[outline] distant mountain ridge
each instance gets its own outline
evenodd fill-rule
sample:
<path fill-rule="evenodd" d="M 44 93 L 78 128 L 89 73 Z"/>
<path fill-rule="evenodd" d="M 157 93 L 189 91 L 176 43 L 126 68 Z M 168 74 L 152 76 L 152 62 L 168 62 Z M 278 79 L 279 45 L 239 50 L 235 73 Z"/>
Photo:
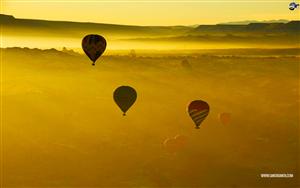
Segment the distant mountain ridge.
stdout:
<path fill-rule="evenodd" d="M 123 25 L 99 23 L 59 21 L 36 20 L 28 19 L 17 19 L 12 16 L 0 14 L 0 25 L 1 23 L 4 39 L 4 44 L 8 47 L 18 46 L 21 47 L 56 48 L 66 47 L 76 49 L 80 48 L 82 37 L 88 34 L 102 34 L 109 42 L 110 49 L 175 49 L 179 48 L 186 49 L 201 49 L 210 48 L 212 49 L 225 47 L 236 48 L 259 48 L 263 46 L 266 48 L 299 48 L 300 40 L 300 21 L 290 21 L 286 23 L 253 23 L 236 25 L 224 24 L 209 25 L 189 26 L 145 26 Z"/>
<path fill-rule="evenodd" d="M 230 22 L 220 23 L 218 24 L 225 25 L 247 25 L 251 23 L 286 23 L 290 22 L 289 20 L 281 19 L 277 20 L 262 20 L 264 21 L 250 20 L 240 21 Z"/>
<path fill-rule="evenodd" d="M 86 34 L 93 33 L 100 33 L 111 38 L 116 38 L 120 39 L 146 37 L 165 37 L 193 35 L 202 35 L 207 34 L 212 35 L 229 34 L 233 35 L 258 33 L 263 34 L 299 34 L 300 30 L 300 21 L 292 21 L 288 22 L 285 20 L 280 20 L 284 23 L 278 23 L 273 20 L 272 23 L 260 23 L 238 24 L 233 25 L 231 24 L 201 25 L 196 27 L 188 26 L 145 26 L 123 25 L 99 23 L 81 22 L 59 21 L 36 20 L 30 19 L 19 19 L 12 17 L 14 16 L 0 14 L 0 24 L 5 26 L 5 34 L 14 35 L 20 35 L 49 36 L 47 35 L 66 37 L 81 37 Z"/>
<path fill-rule="evenodd" d="M 28 32 L 32 32 L 37 31 L 37 34 L 41 33 L 49 32 L 53 35 L 70 35 L 75 37 L 80 36 L 87 33 L 100 32 L 109 35 L 123 35 L 144 36 L 148 36 L 154 34 L 160 36 L 164 36 L 176 34 L 179 35 L 187 32 L 193 28 L 186 26 L 144 26 L 124 25 L 112 24 L 100 23 L 82 22 L 60 21 L 37 20 L 27 19 L 19 19 L 12 17 L 14 16 L 0 14 L 0 24 L 4 25 L 7 31 L 8 32 L 12 33 L 16 32 L 15 29 L 23 30 L 23 34 L 26 34 Z"/>
<path fill-rule="evenodd" d="M 291 34 L 300 34 L 300 21 L 291 21 L 287 23 L 252 23 L 245 25 L 229 25 L 225 24 L 209 25 L 201 25 L 194 29 L 191 33 L 194 34 L 200 34 L 198 33 L 207 34 L 215 34 L 219 33 L 228 34 L 234 34 L 251 33 L 272 34 L 276 34 L 280 33 L 282 34 L 286 33 Z"/>

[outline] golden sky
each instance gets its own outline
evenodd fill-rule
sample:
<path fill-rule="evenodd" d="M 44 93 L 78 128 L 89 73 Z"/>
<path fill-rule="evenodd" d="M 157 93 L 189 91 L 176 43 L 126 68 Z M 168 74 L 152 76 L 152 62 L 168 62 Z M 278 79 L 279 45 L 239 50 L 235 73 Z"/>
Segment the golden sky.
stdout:
<path fill-rule="evenodd" d="M 292 11 L 288 9 L 289 0 L 215 0 L 152 0 L 65 0 L 2 0 L 1 13 L 6 14 L 13 15 L 18 18 L 46 19 L 51 20 L 60 20 L 88 22 L 110 23 L 136 25 L 183 25 L 206 24 L 212 24 L 232 21 L 255 20 L 262 20 L 285 19 L 291 20 L 300 19 L 300 10 Z"/>

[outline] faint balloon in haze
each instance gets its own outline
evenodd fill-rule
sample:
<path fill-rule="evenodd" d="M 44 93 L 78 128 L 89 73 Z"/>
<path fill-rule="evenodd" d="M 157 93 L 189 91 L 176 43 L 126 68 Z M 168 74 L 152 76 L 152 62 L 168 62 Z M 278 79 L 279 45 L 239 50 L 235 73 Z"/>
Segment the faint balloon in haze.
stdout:
<path fill-rule="evenodd" d="M 231 121 L 231 114 L 229 113 L 220 113 L 219 115 L 219 119 L 222 124 L 224 125 L 228 125 Z"/>
<path fill-rule="evenodd" d="M 95 65 L 96 60 L 103 54 L 106 48 L 107 43 L 106 42 L 105 38 L 99 35 L 93 34 L 92 34 L 84 37 L 82 41 L 82 48 L 83 50 L 89 58 L 93 63 L 92 65 Z"/>
<path fill-rule="evenodd" d="M 130 49 L 129 56 L 132 58 L 136 58 L 137 54 L 136 56 L 136 52 L 133 48 L 131 51 Z"/>
<path fill-rule="evenodd" d="M 181 150 L 186 146 L 187 142 L 187 138 L 185 136 L 181 135 L 177 135 L 173 138 L 167 138 L 163 143 L 163 145 L 166 151 L 170 153 L 175 153 Z"/>
<path fill-rule="evenodd" d="M 177 141 L 177 144 L 181 147 L 185 147 L 185 146 L 187 143 L 187 137 L 183 135 L 177 135 L 173 138 Z"/>
<path fill-rule="evenodd" d="M 188 60 L 186 59 L 185 59 L 181 61 L 181 65 L 184 69 L 191 70 L 192 68 L 192 67 Z"/>
<path fill-rule="evenodd" d="M 176 139 L 172 138 L 168 138 L 164 141 L 163 145 L 166 151 L 171 152 L 169 153 L 174 153 L 178 151 L 178 145 Z"/>
<path fill-rule="evenodd" d="M 126 113 L 130 107 L 134 104 L 137 98 L 137 93 L 134 88 L 133 88 L 129 86 L 120 86 L 114 91 L 113 96 L 115 102 L 119 107 L 122 111 L 124 116 L 126 115 Z"/>
<path fill-rule="evenodd" d="M 209 113 L 209 105 L 205 101 L 199 100 L 195 100 L 190 103 L 188 107 L 188 112 L 190 116 L 194 122 L 196 126 L 196 127 L 198 130 L 201 124 L 208 115 Z"/>

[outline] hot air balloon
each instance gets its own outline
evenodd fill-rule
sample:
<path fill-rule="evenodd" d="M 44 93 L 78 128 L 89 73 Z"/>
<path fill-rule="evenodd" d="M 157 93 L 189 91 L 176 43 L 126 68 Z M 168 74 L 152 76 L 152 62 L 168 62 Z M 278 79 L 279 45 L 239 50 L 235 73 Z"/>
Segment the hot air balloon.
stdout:
<path fill-rule="evenodd" d="M 167 138 L 163 143 L 163 145 L 166 150 L 167 151 L 171 153 L 175 153 L 181 150 L 185 147 L 187 142 L 186 140 L 187 140 L 185 136 L 181 135 L 178 135 L 173 138 Z"/>
<path fill-rule="evenodd" d="M 188 70 L 191 70 L 192 68 L 192 67 L 188 60 L 187 59 L 183 59 L 185 60 L 182 60 L 181 65 L 182 67 Z"/>
<path fill-rule="evenodd" d="M 176 139 L 174 138 L 168 138 L 164 141 L 163 145 L 167 152 L 174 153 L 176 153 L 178 150 L 178 144 Z"/>
<path fill-rule="evenodd" d="M 106 42 L 105 38 L 99 35 L 92 34 L 84 37 L 82 41 L 82 46 L 83 50 L 89 58 L 93 63 L 92 65 L 95 65 L 96 60 L 103 54 L 106 48 L 107 43 Z"/>
<path fill-rule="evenodd" d="M 195 100 L 190 103 L 188 107 L 188 112 L 190 116 L 194 122 L 196 126 L 197 129 L 199 129 L 200 125 L 207 116 L 208 116 L 209 112 L 209 105 L 205 101 L 199 100 Z"/>
<path fill-rule="evenodd" d="M 229 113 L 220 113 L 219 115 L 219 119 L 223 125 L 228 125 L 230 123 L 231 119 L 231 114 Z"/>
<path fill-rule="evenodd" d="M 113 97 L 115 102 L 119 107 L 122 111 L 124 116 L 125 116 L 128 109 L 133 105 L 136 100 L 137 96 L 137 92 L 132 87 L 128 86 L 120 86 L 122 87 L 118 87 L 114 92 Z"/>
<path fill-rule="evenodd" d="M 173 138 L 176 140 L 179 147 L 184 147 L 185 146 L 187 142 L 187 138 L 183 135 L 177 135 Z"/>

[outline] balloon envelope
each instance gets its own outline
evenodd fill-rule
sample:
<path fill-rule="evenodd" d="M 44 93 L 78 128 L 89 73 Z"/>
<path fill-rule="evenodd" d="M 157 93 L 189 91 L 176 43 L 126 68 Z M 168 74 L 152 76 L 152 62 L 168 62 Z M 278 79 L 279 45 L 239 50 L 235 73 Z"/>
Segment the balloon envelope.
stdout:
<path fill-rule="evenodd" d="M 187 142 L 187 138 L 185 136 L 181 135 L 177 135 L 173 138 L 176 140 L 179 147 L 184 147 L 185 146 Z"/>
<path fill-rule="evenodd" d="M 174 138 L 169 138 L 165 140 L 163 144 L 165 149 L 167 149 L 165 150 L 171 153 L 174 153 L 178 151 L 178 149 L 179 149 L 177 140 Z"/>
<path fill-rule="evenodd" d="M 187 142 L 186 141 L 186 137 L 182 135 L 178 135 L 173 138 L 168 138 L 164 141 L 163 145 L 166 150 L 167 151 L 171 153 L 175 153 L 181 150 L 185 147 Z"/>
<path fill-rule="evenodd" d="M 93 65 L 95 65 L 96 60 L 103 54 L 106 48 L 107 43 L 106 42 L 105 38 L 99 35 L 92 34 L 84 37 L 82 41 L 82 46 L 83 50 L 89 58 L 92 62 L 93 60 Z"/>
<path fill-rule="evenodd" d="M 231 119 L 231 114 L 229 113 L 220 113 L 219 115 L 219 119 L 223 125 L 228 125 L 230 123 Z"/>
<path fill-rule="evenodd" d="M 118 88 L 114 91 L 113 97 L 116 104 L 117 104 L 124 114 L 122 115 L 126 115 L 127 110 L 133 105 L 137 98 L 137 93 L 134 88 L 133 88 L 129 86 L 122 86 Z"/>
<path fill-rule="evenodd" d="M 188 112 L 190 116 L 194 122 L 196 126 L 196 128 L 199 128 L 200 125 L 207 116 L 208 116 L 209 112 L 209 105 L 205 101 L 199 100 L 195 100 L 190 103 L 188 107 Z"/>

